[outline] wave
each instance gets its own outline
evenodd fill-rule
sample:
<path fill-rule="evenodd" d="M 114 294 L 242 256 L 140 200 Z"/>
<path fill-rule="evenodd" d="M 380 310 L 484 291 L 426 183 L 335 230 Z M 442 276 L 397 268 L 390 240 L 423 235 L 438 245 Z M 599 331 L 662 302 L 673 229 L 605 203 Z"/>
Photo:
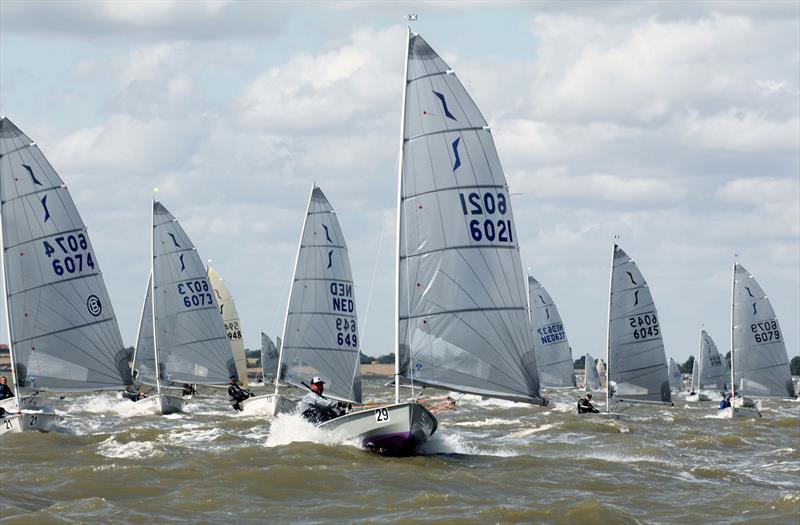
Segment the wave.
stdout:
<path fill-rule="evenodd" d="M 113 435 L 105 440 L 98 444 L 98 454 L 110 458 L 120 458 L 141 459 L 164 455 L 163 452 L 157 449 L 155 443 L 150 441 L 133 441 L 126 443 L 121 443 L 117 441 Z"/>

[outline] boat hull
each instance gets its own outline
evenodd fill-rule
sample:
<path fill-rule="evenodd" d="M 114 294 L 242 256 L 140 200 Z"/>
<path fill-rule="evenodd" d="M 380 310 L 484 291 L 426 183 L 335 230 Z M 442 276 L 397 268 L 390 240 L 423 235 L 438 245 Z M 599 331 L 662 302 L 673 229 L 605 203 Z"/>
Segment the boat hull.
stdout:
<path fill-rule="evenodd" d="M 720 417 L 725 419 L 742 418 L 761 418 L 762 416 L 760 412 L 754 408 L 746 407 L 729 407 L 720 410 Z"/>
<path fill-rule="evenodd" d="M 158 394 L 133 402 L 137 413 L 145 415 L 165 415 L 175 413 L 180 413 L 184 411 L 186 402 L 182 398 L 175 396 L 163 394 Z"/>
<path fill-rule="evenodd" d="M 420 403 L 401 403 L 355 411 L 320 424 L 320 428 L 339 433 L 346 439 L 358 438 L 363 446 L 383 455 L 396 456 L 412 456 L 421 446 L 425 444 L 436 430 L 438 424 L 434 415 Z"/>
<path fill-rule="evenodd" d="M 270 394 L 266 395 L 252 397 L 245 400 L 240 403 L 241 411 L 243 415 L 252 416 L 264 416 L 271 418 L 278 414 L 285 413 L 290 413 L 296 410 L 297 402 L 279 394 Z"/>
<path fill-rule="evenodd" d="M 37 410 L 39 407 L 39 397 L 35 395 L 25 396 L 19 398 L 14 397 L 0 400 L 0 407 L 4 408 L 8 412 L 16 412 L 19 410 Z M 18 398 L 21 406 L 18 407 L 17 402 Z"/>
<path fill-rule="evenodd" d="M 30 413 L 24 412 L 19 414 L 8 414 L 0 420 L 0 435 L 10 433 L 33 432 L 45 432 L 56 431 L 62 418 L 52 413 Z"/>

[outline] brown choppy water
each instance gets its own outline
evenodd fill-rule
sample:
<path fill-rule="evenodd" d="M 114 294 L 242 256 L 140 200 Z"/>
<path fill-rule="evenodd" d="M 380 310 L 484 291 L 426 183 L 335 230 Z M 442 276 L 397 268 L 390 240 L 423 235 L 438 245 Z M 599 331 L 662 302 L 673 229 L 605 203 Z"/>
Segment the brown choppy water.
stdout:
<path fill-rule="evenodd" d="M 3 523 L 646 523 L 798 523 L 800 506 L 800 402 L 765 401 L 762 420 L 717 420 L 714 402 L 688 406 L 680 399 L 674 408 L 639 406 L 626 410 L 633 419 L 619 422 L 579 417 L 574 411 L 578 391 L 549 392 L 555 408 L 545 409 L 464 396 L 456 410 L 440 415 L 440 427 L 422 455 L 410 458 L 383 458 L 322 432 L 292 416 L 281 416 L 273 423 L 232 413 L 221 394 L 189 404 L 189 414 L 160 417 L 126 415 L 129 403 L 109 394 L 95 394 L 48 402 L 63 416 L 70 434 L 19 434 L 3 436 L 0 506 Z M 380 382 L 365 382 L 366 399 L 389 399 L 391 394 Z"/>

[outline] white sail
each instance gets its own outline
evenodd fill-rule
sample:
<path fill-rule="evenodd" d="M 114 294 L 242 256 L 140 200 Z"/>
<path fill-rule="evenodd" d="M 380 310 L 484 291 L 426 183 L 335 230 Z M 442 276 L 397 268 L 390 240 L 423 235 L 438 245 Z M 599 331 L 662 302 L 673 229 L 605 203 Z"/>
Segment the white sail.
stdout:
<path fill-rule="evenodd" d="M 132 367 L 134 372 L 136 381 L 142 383 L 153 385 L 157 384 L 156 375 L 156 370 L 157 366 L 155 356 L 152 303 L 152 274 L 148 280 L 147 288 L 143 305 Z M 160 377 L 164 377 L 164 371 L 162 366 Z"/>
<path fill-rule="evenodd" d="M 795 397 L 782 330 L 769 300 L 762 289 L 753 277 L 744 267 L 737 263 L 734 269 L 733 338 L 733 355 L 737 393 L 745 395 L 769 397 Z"/>
<path fill-rule="evenodd" d="M 178 222 L 160 202 L 153 202 L 153 286 L 155 329 L 157 339 L 156 357 L 164 374 L 159 379 L 177 383 L 218 385 L 227 383 L 229 376 L 238 377 L 229 342 L 214 293 L 206 274 L 206 270 L 193 244 Z"/>
<path fill-rule="evenodd" d="M 325 396 L 361 403 L 360 342 L 358 333 L 355 294 L 347 248 L 336 214 L 320 188 L 313 186 L 301 237 L 284 328 L 283 345 L 280 354 L 279 380 L 301 387 L 315 375 L 325 379 Z"/>
<path fill-rule="evenodd" d="M 672 357 L 670 358 L 669 367 L 669 371 L 668 373 L 671 390 L 675 392 L 683 391 L 683 384 L 682 375 L 679 366 Z"/>
<path fill-rule="evenodd" d="M 0 195 L 2 220 L 3 276 L 11 354 L 16 386 L 42 390 L 68 391 L 118 389 L 131 382 L 130 371 L 117 322 L 87 230 L 64 183 L 36 145 L 6 117 L 0 120 Z"/>
<path fill-rule="evenodd" d="M 584 374 L 585 390 L 595 390 L 601 387 L 601 380 L 599 372 L 594 359 L 591 355 L 587 353 L 584 359 Z"/>
<path fill-rule="evenodd" d="M 508 187 L 491 134 L 479 110 L 451 69 L 419 35 L 410 35 L 408 47 L 398 211 L 398 375 L 424 385 L 488 396 L 541 404 L 538 375 L 527 308 L 527 299 Z"/>
<path fill-rule="evenodd" d="M 261 361 L 263 382 L 265 383 L 275 380 L 277 373 L 279 357 L 279 351 L 275 344 L 272 342 L 271 338 L 262 332 L 261 335 Z"/>
<path fill-rule="evenodd" d="M 614 249 L 610 295 L 608 349 L 608 380 L 616 384 L 615 397 L 631 401 L 660 402 L 671 403 L 667 364 L 658 315 L 648 285 L 634 262 L 620 247 L 614 244 Z"/>
<path fill-rule="evenodd" d="M 533 341 L 539 378 L 542 386 L 554 388 L 567 388 L 576 386 L 572 354 L 560 314 L 547 290 L 533 276 L 528 276 L 528 288 L 532 329 L 533 333 Z"/>
<path fill-rule="evenodd" d="M 228 338 L 230 343 L 231 349 L 240 383 L 244 388 L 248 387 L 247 368 L 247 361 L 240 320 L 235 303 L 231 294 L 220 275 L 209 265 L 207 272 L 211 285 L 214 290 Z"/>
<path fill-rule="evenodd" d="M 699 362 L 696 358 L 693 362 L 692 370 L 691 389 L 696 392 L 699 388 L 699 369 L 700 367 Z"/>
<path fill-rule="evenodd" d="M 696 361 L 699 361 L 698 382 L 697 387 L 702 390 L 707 390 L 720 389 L 727 390 L 727 386 L 729 382 L 728 376 L 724 362 L 723 357 L 719 352 L 713 340 L 705 330 L 701 330 L 700 355 Z"/>

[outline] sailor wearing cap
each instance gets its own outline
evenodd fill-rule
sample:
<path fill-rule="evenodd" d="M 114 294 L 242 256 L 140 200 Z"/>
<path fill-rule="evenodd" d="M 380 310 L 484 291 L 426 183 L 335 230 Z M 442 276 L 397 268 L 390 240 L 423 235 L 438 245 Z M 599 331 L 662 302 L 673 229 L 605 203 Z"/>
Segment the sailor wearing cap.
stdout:
<path fill-rule="evenodd" d="M 340 404 L 335 400 L 327 398 L 323 396 L 325 380 L 318 376 L 314 376 L 311 381 L 310 390 L 301 401 L 298 406 L 298 411 L 304 418 L 313 423 L 320 423 L 331 419 L 338 416 L 336 409 Z"/>
<path fill-rule="evenodd" d="M 592 393 L 586 393 L 585 396 L 578 401 L 578 406 L 577 406 L 579 414 L 588 413 L 599 413 L 599 410 L 591 403 Z"/>

